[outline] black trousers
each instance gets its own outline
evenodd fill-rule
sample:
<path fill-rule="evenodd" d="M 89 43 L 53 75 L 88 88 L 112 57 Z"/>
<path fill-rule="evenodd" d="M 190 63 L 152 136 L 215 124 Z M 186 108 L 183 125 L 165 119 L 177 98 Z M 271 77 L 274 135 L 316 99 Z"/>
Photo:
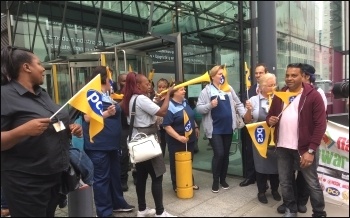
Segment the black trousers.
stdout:
<path fill-rule="evenodd" d="M 146 186 L 148 175 L 150 175 L 152 180 L 152 182 L 151 189 L 156 209 L 156 215 L 160 215 L 164 212 L 162 187 L 163 175 L 156 177 L 152 164 L 151 160 L 146 161 L 142 162 L 136 164 L 136 171 L 137 169 L 136 178 L 137 176 L 136 190 L 138 201 L 139 212 L 140 211 L 142 211 L 146 209 L 146 200 L 145 196 L 146 192 Z"/>
<path fill-rule="evenodd" d="M 56 208 L 59 202 L 59 194 L 61 179 L 61 173 L 58 173 L 50 175 L 36 175 L 15 171 L 1 171 L 1 183 L 11 215 L 11 217 L 54 217 Z"/>
<path fill-rule="evenodd" d="M 129 153 L 127 143 L 127 139 L 129 131 L 128 129 L 124 129 L 122 130 L 121 139 L 121 148 L 120 165 L 121 169 L 120 167 L 121 182 L 122 184 L 126 184 L 128 180 L 129 162 Z"/>
<path fill-rule="evenodd" d="M 272 192 L 273 191 L 277 191 L 279 186 L 279 175 L 277 174 L 264 174 L 256 172 L 256 177 L 257 185 L 259 193 L 265 193 L 266 191 L 266 186 L 268 177 L 270 180 L 270 184 Z"/>
<path fill-rule="evenodd" d="M 162 127 L 161 126 L 159 132 L 160 142 L 160 146 L 162 150 L 163 156 L 163 157 L 165 156 L 166 144 L 167 144 L 166 142 L 165 135 L 166 137 L 166 132 L 164 128 Z"/>
<path fill-rule="evenodd" d="M 229 153 L 231 145 L 232 138 L 232 134 L 212 134 L 212 138 L 210 139 L 209 140 L 213 149 L 212 168 L 213 177 L 213 181 L 214 183 L 219 182 L 224 182 L 226 179 L 229 162 Z"/>
<path fill-rule="evenodd" d="M 250 179 L 255 181 L 256 179 L 255 169 L 253 155 L 253 144 L 248 131 L 246 127 L 245 127 L 241 129 L 242 149 L 242 153 L 243 173 L 243 177 L 247 179 Z"/>

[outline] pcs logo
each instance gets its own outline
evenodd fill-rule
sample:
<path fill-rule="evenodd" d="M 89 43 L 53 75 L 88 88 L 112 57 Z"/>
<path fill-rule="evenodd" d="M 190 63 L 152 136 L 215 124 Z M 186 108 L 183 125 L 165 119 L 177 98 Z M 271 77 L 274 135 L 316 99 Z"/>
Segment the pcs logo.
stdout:
<path fill-rule="evenodd" d="M 103 112 L 102 97 L 100 93 L 98 91 L 90 89 L 90 90 L 87 91 L 87 98 L 90 108 L 97 114 L 101 116 L 102 116 Z"/>
<path fill-rule="evenodd" d="M 187 132 L 191 131 L 192 128 L 191 125 L 190 121 L 188 121 L 185 126 L 185 131 Z"/>
<path fill-rule="evenodd" d="M 335 188 L 331 187 L 327 187 L 326 190 L 327 193 L 333 196 L 339 196 L 340 194 L 339 190 Z"/>
<path fill-rule="evenodd" d="M 292 103 L 293 101 L 296 97 L 297 96 L 291 96 L 289 99 L 289 103 Z"/>
<path fill-rule="evenodd" d="M 220 79 L 220 83 L 221 85 L 225 83 L 225 76 L 223 74 Z"/>
<path fill-rule="evenodd" d="M 262 144 L 265 140 L 266 135 L 265 130 L 263 127 L 264 126 L 258 126 L 255 131 L 255 137 L 256 141 L 260 144 Z"/>

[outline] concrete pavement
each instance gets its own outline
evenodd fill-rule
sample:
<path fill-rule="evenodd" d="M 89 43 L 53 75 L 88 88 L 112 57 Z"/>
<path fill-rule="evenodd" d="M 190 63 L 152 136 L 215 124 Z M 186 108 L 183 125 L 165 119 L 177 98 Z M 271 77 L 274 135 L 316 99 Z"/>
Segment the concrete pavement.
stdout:
<path fill-rule="evenodd" d="M 270 188 L 266 194 L 268 200 L 268 204 L 263 204 L 258 201 L 257 196 L 257 188 L 255 184 L 245 187 L 240 187 L 239 184 L 243 179 L 237 176 L 228 176 L 227 181 L 231 188 L 227 190 L 220 189 L 219 193 L 211 193 L 212 178 L 212 174 L 208 172 L 193 170 L 195 180 L 200 189 L 195 191 L 192 199 L 179 199 L 176 194 L 172 189 L 169 166 L 166 163 L 167 171 L 164 175 L 163 186 L 164 206 L 167 211 L 172 214 L 181 217 L 281 217 L 282 215 L 277 213 L 276 209 L 283 201 L 275 201 L 272 197 Z M 329 217 L 349 217 L 349 206 L 345 204 L 340 204 L 331 200 L 326 198 L 326 211 Z M 135 217 L 137 211 L 137 198 L 135 188 L 132 179 L 131 172 L 129 172 L 129 191 L 123 193 L 125 198 L 129 204 L 136 206 L 136 208 L 133 212 L 125 213 L 115 213 L 114 216 L 127 217 Z M 151 180 L 149 177 L 146 192 L 147 207 L 154 208 L 154 203 L 151 192 Z M 63 209 L 57 209 L 56 214 L 57 217 L 68 217 L 68 211 L 67 207 Z M 298 217 L 310 217 L 312 213 L 310 203 L 307 204 L 308 210 L 306 214 L 298 213 Z M 94 210 L 94 216 L 96 215 Z"/>

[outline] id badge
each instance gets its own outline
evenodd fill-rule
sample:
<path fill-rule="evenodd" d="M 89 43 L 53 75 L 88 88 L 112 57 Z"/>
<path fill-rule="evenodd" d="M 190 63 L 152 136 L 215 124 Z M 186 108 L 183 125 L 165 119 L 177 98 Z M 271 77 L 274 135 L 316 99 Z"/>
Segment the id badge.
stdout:
<path fill-rule="evenodd" d="M 62 121 L 57 121 L 59 122 L 53 123 L 53 127 L 55 128 L 56 132 L 61 132 L 59 131 L 65 130 L 65 127 Z"/>

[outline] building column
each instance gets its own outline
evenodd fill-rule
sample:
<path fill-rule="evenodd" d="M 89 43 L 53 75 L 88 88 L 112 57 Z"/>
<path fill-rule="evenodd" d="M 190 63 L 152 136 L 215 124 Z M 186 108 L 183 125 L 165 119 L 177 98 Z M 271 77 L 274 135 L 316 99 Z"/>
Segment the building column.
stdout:
<path fill-rule="evenodd" d="M 258 62 L 266 64 L 270 73 L 276 74 L 277 44 L 276 18 L 276 8 L 275 1 L 257 1 L 258 23 Z"/>

